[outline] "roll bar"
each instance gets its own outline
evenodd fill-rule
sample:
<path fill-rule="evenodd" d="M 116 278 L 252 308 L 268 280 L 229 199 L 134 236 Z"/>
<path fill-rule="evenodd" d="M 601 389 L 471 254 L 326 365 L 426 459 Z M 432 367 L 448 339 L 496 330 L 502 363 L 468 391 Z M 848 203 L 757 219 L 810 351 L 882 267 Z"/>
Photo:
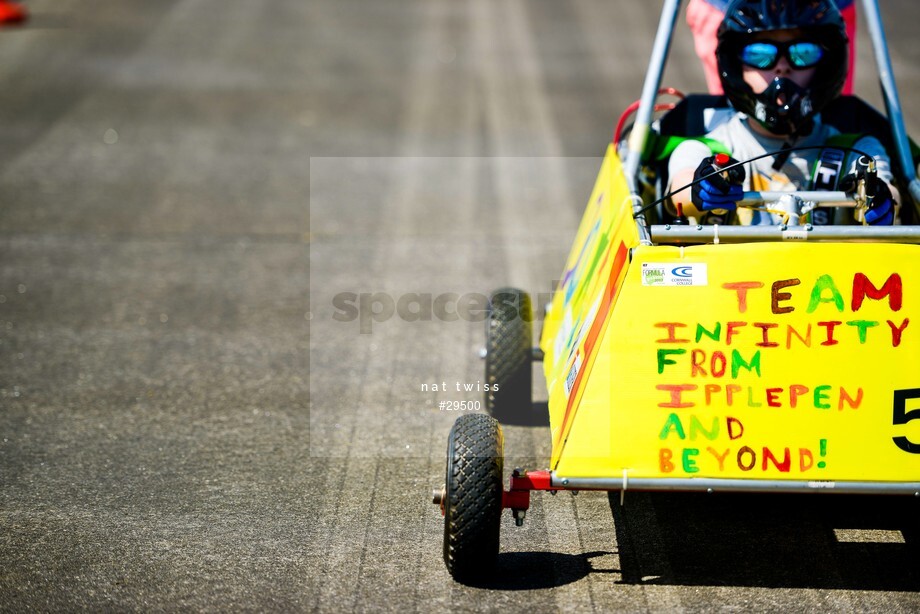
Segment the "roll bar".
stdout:
<path fill-rule="evenodd" d="M 638 177 L 642 153 L 646 146 L 653 119 L 654 108 L 674 30 L 681 8 L 681 0 L 664 0 L 662 11 L 633 129 L 627 144 L 627 152 L 624 162 L 624 171 L 633 203 L 633 208 L 641 245 L 652 245 L 653 238 L 643 212 Z M 920 203 L 920 184 L 913 161 L 889 54 L 877 0 L 862 0 L 862 7 L 871 39 L 882 91 L 897 157 L 904 177 L 908 183 L 908 190 L 916 203 Z"/>
<path fill-rule="evenodd" d="M 680 12 L 681 0 L 665 0 L 655 39 L 638 109 L 628 144 L 628 151 L 624 164 L 624 170 L 628 187 L 633 201 L 633 208 L 641 244 L 650 245 L 651 241 L 642 208 L 642 203 L 638 181 L 638 173 L 641 161 L 641 155 L 645 148 L 653 119 L 654 107 L 670 45 L 674 27 Z"/>
<path fill-rule="evenodd" d="M 814 226 L 756 225 L 750 226 L 728 225 L 651 225 L 649 232 L 651 239 L 656 243 L 679 245 L 775 241 L 803 242 L 852 240 L 893 243 L 920 244 L 920 226 Z"/>
<path fill-rule="evenodd" d="M 911 154 L 909 139 L 904 124 L 902 110 L 891 64 L 886 35 L 885 35 L 877 0 L 862 0 L 862 5 L 873 46 L 881 87 L 892 132 L 893 141 L 896 147 L 898 159 L 904 176 L 908 183 L 908 189 L 914 201 L 920 204 L 920 186 Z"/>

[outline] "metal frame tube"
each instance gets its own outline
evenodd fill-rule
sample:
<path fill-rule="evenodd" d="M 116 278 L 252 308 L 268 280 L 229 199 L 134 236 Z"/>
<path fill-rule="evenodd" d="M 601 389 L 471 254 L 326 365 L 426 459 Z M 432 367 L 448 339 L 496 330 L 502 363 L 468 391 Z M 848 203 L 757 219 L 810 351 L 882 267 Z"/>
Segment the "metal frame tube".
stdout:
<path fill-rule="evenodd" d="M 793 192 L 771 191 L 746 191 L 738 202 L 738 206 L 751 205 L 759 205 L 763 203 L 775 203 L 788 196 L 793 195 L 803 202 L 811 202 L 819 205 L 829 205 L 841 207 L 855 207 L 859 205 L 852 196 L 842 191 L 816 191 L 802 190 Z"/>
<path fill-rule="evenodd" d="M 894 77 L 885 33 L 877 0 L 862 0 L 862 7 L 873 46 L 881 87 L 898 159 L 904 175 L 908 182 L 908 189 L 914 201 L 920 203 L 920 181 L 917 180 L 915 167 L 911 156 L 909 140 L 904 123 L 902 109 Z"/>
<path fill-rule="evenodd" d="M 639 196 L 638 172 L 641 161 L 641 156 L 646 144 L 652 121 L 655 102 L 660 85 L 675 25 L 680 12 L 681 0 L 665 0 L 659 23 L 636 117 L 628 143 L 628 152 L 623 168 L 630 192 L 634 197 L 634 212 L 638 213 L 642 206 Z M 641 241 L 645 244 L 650 243 L 644 216 L 640 214 L 636 221 Z"/>
<path fill-rule="evenodd" d="M 736 243 L 745 242 L 770 241 L 808 242 L 827 240 L 831 241 L 878 242 L 920 244 L 920 226 L 789 226 L 767 225 L 751 226 L 729 225 L 665 225 L 652 225 L 649 230 L 650 237 L 655 243 L 678 244 Z"/>
<path fill-rule="evenodd" d="M 631 478 L 625 481 L 622 477 L 610 478 L 570 478 L 559 476 L 554 472 L 552 479 L 553 486 L 565 490 L 589 490 L 622 491 L 626 490 L 663 491 L 744 492 L 778 492 L 789 493 L 822 492 L 842 494 L 875 494 L 906 495 L 920 497 L 920 482 L 889 482 L 778 480 L 697 478 Z"/>

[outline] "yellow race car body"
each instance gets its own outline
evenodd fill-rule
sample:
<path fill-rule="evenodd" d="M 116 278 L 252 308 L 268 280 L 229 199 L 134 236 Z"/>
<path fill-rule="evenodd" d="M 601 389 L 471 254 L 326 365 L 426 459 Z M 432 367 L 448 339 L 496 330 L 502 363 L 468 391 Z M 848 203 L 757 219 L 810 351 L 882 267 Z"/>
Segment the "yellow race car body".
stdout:
<path fill-rule="evenodd" d="M 920 493 L 920 246 L 907 243 L 792 240 L 732 244 L 664 245 L 640 241 L 630 192 L 615 148 L 610 146 L 548 314 L 540 341 L 548 390 L 552 443 L 552 484 L 563 488 L 731 490 L 785 490 L 833 489 L 846 492 Z"/>

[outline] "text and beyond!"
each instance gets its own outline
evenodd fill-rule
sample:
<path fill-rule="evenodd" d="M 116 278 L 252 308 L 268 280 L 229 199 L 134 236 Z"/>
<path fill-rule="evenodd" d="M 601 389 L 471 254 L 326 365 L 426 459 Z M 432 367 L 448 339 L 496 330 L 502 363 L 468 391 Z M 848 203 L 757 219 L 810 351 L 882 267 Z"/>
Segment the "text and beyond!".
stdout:
<path fill-rule="evenodd" d="M 769 285 L 759 281 L 741 281 L 723 284 L 722 289 L 733 294 L 738 316 L 727 321 L 656 321 L 656 361 L 658 377 L 667 382 L 655 385 L 660 396 L 658 406 L 665 411 L 659 432 L 658 468 L 663 475 L 688 475 L 739 470 L 756 474 L 807 474 L 828 467 L 828 439 L 818 438 L 811 447 L 754 445 L 758 434 L 745 431 L 744 412 L 754 409 L 789 409 L 849 412 L 858 411 L 866 400 L 866 392 L 859 382 L 807 381 L 808 368 L 802 370 L 802 380 L 779 386 L 740 385 L 736 380 L 759 381 L 773 355 L 796 348 L 822 349 L 844 343 L 898 348 L 905 340 L 911 320 L 898 316 L 903 300 L 902 279 L 895 273 L 877 285 L 863 273 L 855 273 L 847 289 L 829 275 L 822 275 L 808 288 L 798 278 L 778 280 Z M 749 302 L 767 300 L 775 319 L 760 321 L 745 319 Z M 861 318 L 860 312 L 867 300 L 886 303 L 888 317 L 876 319 Z M 808 297 L 806 311 L 814 320 L 798 318 L 795 324 L 783 323 L 783 316 L 795 311 L 793 296 L 801 306 Z M 726 408 L 732 415 L 710 417 L 709 407 Z"/>

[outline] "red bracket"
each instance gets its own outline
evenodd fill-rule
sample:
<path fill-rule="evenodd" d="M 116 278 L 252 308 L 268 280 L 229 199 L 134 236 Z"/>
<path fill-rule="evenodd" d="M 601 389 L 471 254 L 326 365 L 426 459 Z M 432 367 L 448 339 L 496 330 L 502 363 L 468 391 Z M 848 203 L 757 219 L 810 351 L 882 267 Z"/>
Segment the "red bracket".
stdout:
<path fill-rule="evenodd" d="M 529 509 L 530 501 L 530 492 L 535 490 L 544 491 L 555 491 L 551 484 L 551 472 L 547 470 L 522 472 L 516 469 L 511 476 L 509 490 L 503 492 L 502 502 L 503 508 L 509 508 L 516 511 L 521 511 Z"/>

